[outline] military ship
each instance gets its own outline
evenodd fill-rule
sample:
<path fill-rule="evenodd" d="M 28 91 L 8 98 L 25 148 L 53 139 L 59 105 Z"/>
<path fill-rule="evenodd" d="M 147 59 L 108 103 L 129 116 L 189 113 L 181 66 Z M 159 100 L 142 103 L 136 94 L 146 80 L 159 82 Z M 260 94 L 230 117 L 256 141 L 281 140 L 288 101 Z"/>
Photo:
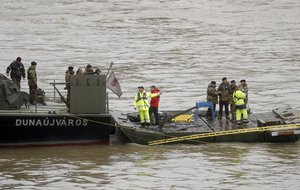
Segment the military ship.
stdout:
<path fill-rule="evenodd" d="M 159 125 L 150 125 L 146 127 L 140 126 L 139 117 L 137 113 L 120 114 L 115 112 L 113 115 L 118 127 L 117 132 L 119 136 L 125 138 L 128 142 L 146 145 L 155 145 L 173 143 L 179 143 L 198 144 L 216 142 L 243 142 L 247 143 L 254 142 L 295 142 L 299 140 L 300 136 L 300 111 L 287 107 L 277 108 L 267 112 L 253 114 L 249 114 L 247 124 L 237 125 L 236 122 L 226 119 L 227 118 L 218 119 L 214 114 L 208 118 L 207 111 L 202 109 L 200 105 L 207 105 L 209 102 L 197 102 L 195 106 L 187 110 L 169 111 L 163 111 L 159 113 L 160 117 Z"/>
<path fill-rule="evenodd" d="M 0 76 L 0 126 L 0 147 L 40 146 L 49 146 L 75 144 L 108 144 L 110 137 L 115 131 L 114 120 L 108 110 L 108 104 L 106 90 L 106 75 L 75 75 L 71 76 L 70 87 L 70 104 L 65 104 L 66 102 L 62 95 L 63 102 L 59 103 L 55 102 L 47 102 L 47 105 L 36 104 L 28 106 L 28 94 L 24 92 L 20 92 L 17 86 L 3 75 Z M 53 86 L 61 96 L 61 94 L 56 87 L 57 83 L 52 83 Z"/>

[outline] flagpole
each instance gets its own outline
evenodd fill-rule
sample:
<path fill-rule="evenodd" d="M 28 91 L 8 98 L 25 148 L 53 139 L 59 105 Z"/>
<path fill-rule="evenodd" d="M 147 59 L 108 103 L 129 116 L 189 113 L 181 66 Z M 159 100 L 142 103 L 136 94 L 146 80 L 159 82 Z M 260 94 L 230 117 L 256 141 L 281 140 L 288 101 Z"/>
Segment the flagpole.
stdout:
<path fill-rule="evenodd" d="M 109 70 L 108 68 L 107 75 L 106 75 L 107 77 L 112 67 L 113 63 L 112 61 L 110 64 Z"/>

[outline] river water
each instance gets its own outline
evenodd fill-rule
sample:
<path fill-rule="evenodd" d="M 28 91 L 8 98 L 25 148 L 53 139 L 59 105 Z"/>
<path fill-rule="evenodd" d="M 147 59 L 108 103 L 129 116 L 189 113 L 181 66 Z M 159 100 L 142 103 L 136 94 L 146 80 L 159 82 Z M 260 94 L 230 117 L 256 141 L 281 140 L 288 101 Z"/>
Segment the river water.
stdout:
<path fill-rule="evenodd" d="M 9 63 L 20 56 L 27 69 L 32 61 L 38 62 L 38 84 L 41 88 L 48 89 L 50 80 L 63 81 L 65 69 L 69 66 L 81 67 L 91 64 L 106 73 L 110 62 L 114 62 L 113 69 L 121 84 L 123 95 L 120 99 L 110 92 L 110 108 L 124 112 L 133 111 L 132 103 L 138 86 L 142 85 L 148 88 L 152 83 L 162 88 L 160 110 L 186 109 L 193 106 L 195 102 L 205 100 L 207 84 L 214 79 L 219 84 L 223 77 L 237 80 L 246 79 L 249 86 L 249 103 L 254 112 L 269 111 L 276 107 L 289 105 L 300 110 L 299 96 L 300 92 L 300 1 L 294 0 L 122 0 L 1 0 L 0 9 L 0 50 L 0 72 L 4 73 Z M 300 142 L 292 144 L 246 144 L 240 143 L 206 144 L 200 146 L 184 145 L 171 145 L 152 147 L 131 144 L 123 145 L 87 146 L 43 148 L 8 149 L 0 149 L 0 189 L 93 189 L 273 189 L 297 189 L 300 185 Z M 28 91 L 26 81 L 22 81 L 22 90 Z"/>

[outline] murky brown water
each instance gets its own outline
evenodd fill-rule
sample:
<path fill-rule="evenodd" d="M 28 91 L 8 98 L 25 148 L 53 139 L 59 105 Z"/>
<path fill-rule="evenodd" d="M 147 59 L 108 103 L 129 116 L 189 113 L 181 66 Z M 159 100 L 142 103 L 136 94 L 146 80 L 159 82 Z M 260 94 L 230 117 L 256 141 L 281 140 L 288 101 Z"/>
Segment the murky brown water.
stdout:
<path fill-rule="evenodd" d="M 161 87 L 164 92 L 161 98 L 161 109 L 167 110 L 188 108 L 194 105 L 195 101 L 205 100 L 207 84 L 212 80 L 219 82 L 223 76 L 236 80 L 247 79 L 249 87 L 250 105 L 254 112 L 267 111 L 282 105 L 290 105 L 295 108 L 300 109 L 299 95 L 300 91 L 299 77 L 300 73 L 300 2 L 296 0 L 214 0 L 173 0 L 168 1 L 156 0 L 117 0 L 78 0 L 74 1 L 60 0 L 2 0 L 0 6 L 0 72 L 4 74 L 6 66 L 18 56 L 22 56 L 26 68 L 33 59 L 38 62 L 39 86 L 47 90 L 49 80 L 63 80 L 67 66 L 72 65 L 77 67 L 89 64 L 102 68 L 105 73 L 111 61 L 114 61 L 114 70 L 120 80 L 124 95 L 119 99 L 111 93 L 110 107 L 115 110 L 132 111 L 132 103 L 137 87 L 141 85 L 148 86 L 155 84 Z M 246 189 L 295 189 L 299 186 L 300 144 L 210 144 L 198 146 L 164 146 L 154 147 L 127 145 L 42 148 L 10 149 L 0 149 L 0 189 L 7 189 L 85 189 Z M 22 81 L 23 90 L 27 90 L 26 81 Z"/>

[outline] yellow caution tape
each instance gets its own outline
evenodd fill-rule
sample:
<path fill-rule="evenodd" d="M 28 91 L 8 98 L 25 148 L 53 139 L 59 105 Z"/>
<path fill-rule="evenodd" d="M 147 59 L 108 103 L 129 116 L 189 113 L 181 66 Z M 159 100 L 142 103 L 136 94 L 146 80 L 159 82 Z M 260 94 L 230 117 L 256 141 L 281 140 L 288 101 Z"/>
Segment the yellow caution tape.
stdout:
<path fill-rule="evenodd" d="M 300 124 L 290 124 L 286 125 L 280 125 L 263 127 L 259 127 L 242 129 L 230 130 L 226 131 L 222 131 L 207 133 L 196 134 L 178 137 L 176 137 L 158 140 L 148 142 L 149 145 L 155 145 L 164 144 L 182 141 L 188 140 L 199 139 L 203 138 L 221 136 L 230 135 L 248 133 L 261 132 L 273 130 L 277 130 L 292 129 L 300 128 Z"/>

